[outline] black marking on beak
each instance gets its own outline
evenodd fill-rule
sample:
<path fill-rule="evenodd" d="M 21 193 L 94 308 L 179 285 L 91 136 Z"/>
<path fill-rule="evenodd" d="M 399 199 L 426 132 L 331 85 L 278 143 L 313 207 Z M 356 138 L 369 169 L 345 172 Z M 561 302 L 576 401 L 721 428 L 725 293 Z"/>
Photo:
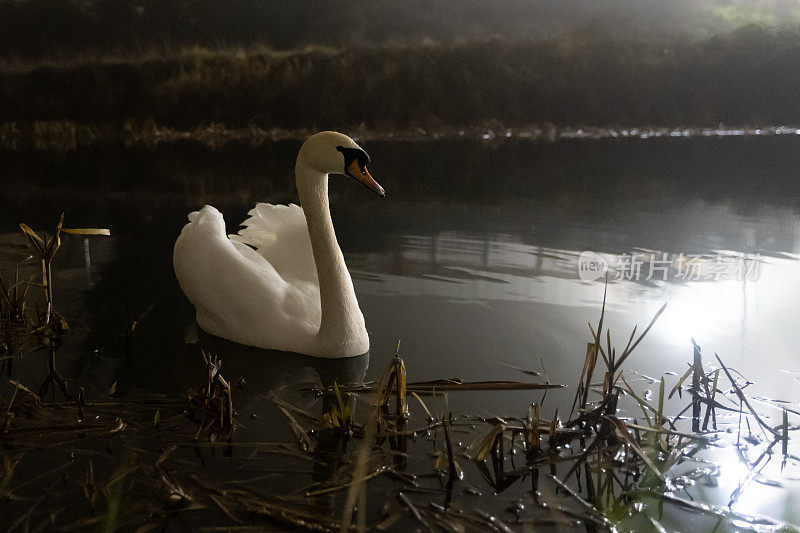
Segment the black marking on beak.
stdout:
<path fill-rule="evenodd" d="M 338 147 L 336 148 L 343 153 L 345 160 L 344 174 L 350 177 L 381 197 L 385 197 L 385 190 L 374 179 L 370 174 L 366 166 L 370 162 L 370 158 L 363 150 L 350 148 Z"/>
<path fill-rule="evenodd" d="M 340 146 L 336 149 L 344 154 L 344 174 L 352 178 L 357 178 L 348 171 L 353 161 L 358 161 L 358 166 L 363 173 L 366 167 L 370 162 L 370 158 L 367 153 L 363 150 L 355 148 L 349 148 Z"/>

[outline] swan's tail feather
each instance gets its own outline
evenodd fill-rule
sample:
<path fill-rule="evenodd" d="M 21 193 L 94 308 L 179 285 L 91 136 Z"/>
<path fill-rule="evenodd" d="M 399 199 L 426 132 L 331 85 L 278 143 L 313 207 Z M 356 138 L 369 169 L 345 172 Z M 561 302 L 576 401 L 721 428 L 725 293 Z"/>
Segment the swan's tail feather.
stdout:
<path fill-rule="evenodd" d="M 221 231 L 224 235 L 225 228 L 225 224 L 223 216 L 217 209 L 212 206 L 206 205 L 200 210 L 189 213 L 188 217 L 189 223 L 184 226 L 182 232 L 190 232 L 217 233 Z"/>

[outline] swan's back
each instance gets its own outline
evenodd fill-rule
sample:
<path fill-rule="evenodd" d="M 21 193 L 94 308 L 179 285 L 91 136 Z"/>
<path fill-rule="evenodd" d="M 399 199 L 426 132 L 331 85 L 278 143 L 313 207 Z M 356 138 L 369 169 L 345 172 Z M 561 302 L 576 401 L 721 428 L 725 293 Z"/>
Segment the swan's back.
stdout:
<path fill-rule="evenodd" d="M 307 266 L 314 264 L 303 210 L 297 206 L 274 206 L 259 204 L 250 214 L 246 228 L 232 239 L 226 235 L 224 219 L 217 209 L 207 206 L 189 215 L 190 222 L 183 229 L 175 245 L 173 259 L 176 275 L 183 291 L 196 308 L 198 325 L 206 332 L 244 344 L 281 350 L 303 352 L 308 349 L 320 325 L 321 312 L 316 271 L 311 272 Z"/>

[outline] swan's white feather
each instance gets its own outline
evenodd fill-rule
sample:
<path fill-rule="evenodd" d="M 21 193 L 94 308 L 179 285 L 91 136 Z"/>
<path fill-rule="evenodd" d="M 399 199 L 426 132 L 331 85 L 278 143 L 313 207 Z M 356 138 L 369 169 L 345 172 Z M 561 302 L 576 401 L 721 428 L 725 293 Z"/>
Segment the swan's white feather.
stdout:
<path fill-rule="evenodd" d="M 175 245 L 173 260 L 176 274 L 183 291 L 196 307 L 198 325 L 209 333 L 244 344 L 303 353 L 312 353 L 315 348 L 312 343 L 320 324 L 321 315 L 320 296 L 316 273 L 308 269 L 315 266 L 303 210 L 297 206 L 277 206 L 258 204 L 246 222 L 247 227 L 232 239 L 226 235 L 224 219 L 217 209 L 209 205 L 189 215 L 190 222 L 183 229 Z"/>
<path fill-rule="evenodd" d="M 299 280 L 312 282 L 318 285 L 318 278 L 305 216 L 303 209 L 295 204 L 285 205 L 276 205 L 265 203 L 259 203 L 247 214 L 251 216 L 242 223 L 243 228 L 237 234 L 229 236 L 231 240 L 243 243 L 256 248 L 257 252 L 266 259 L 284 280 Z"/>

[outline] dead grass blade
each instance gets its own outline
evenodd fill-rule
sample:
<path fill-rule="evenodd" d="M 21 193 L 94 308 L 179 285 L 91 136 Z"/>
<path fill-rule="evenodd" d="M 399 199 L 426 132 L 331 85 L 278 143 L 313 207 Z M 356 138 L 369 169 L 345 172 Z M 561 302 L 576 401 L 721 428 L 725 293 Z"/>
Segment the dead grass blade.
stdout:
<path fill-rule="evenodd" d="M 535 371 L 529 370 L 509 364 L 504 362 L 500 362 L 500 364 L 507 367 L 518 371 L 527 375 L 534 376 L 539 376 L 540 374 L 539 372 Z"/>
<path fill-rule="evenodd" d="M 780 434 L 778 431 L 766 424 L 756 412 L 741 389 L 735 381 L 728 369 L 724 364 L 719 356 L 716 353 L 715 356 L 729 380 L 732 385 L 733 386 L 738 397 L 748 409 L 762 428 L 770 433 L 776 438 L 780 438 Z"/>
<path fill-rule="evenodd" d="M 591 382 L 597 359 L 598 345 L 595 341 L 594 343 L 587 343 L 587 348 L 583 368 L 579 380 L 572 406 L 570 412 L 569 419 L 571 419 L 575 409 L 576 405 L 585 410 L 588 400 L 588 393 L 591 386 Z"/>
<path fill-rule="evenodd" d="M 65 233 L 77 235 L 85 235 L 106 236 L 110 236 L 112 232 L 108 229 L 92 228 L 61 228 L 61 231 Z"/>
<path fill-rule="evenodd" d="M 681 387 L 685 380 L 693 373 L 694 367 L 689 364 L 689 367 L 682 377 L 678 381 L 674 387 L 671 390 L 668 396 L 668 399 L 671 399 L 676 392 L 678 392 L 680 398 L 680 393 Z"/>
<path fill-rule="evenodd" d="M 625 350 L 613 366 L 614 371 L 618 370 L 624 362 L 630 355 L 649 331 L 666 308 L 667 304 L 665 302 L 653 317 L 648 325 L 642 333 L 636 340 L 636 341 Z"/>
<path fill-rule="evenodd" d="M 441 392 L 446 391 L 491 391 L 514 390 L 535 390 L 556 389 L 565 388 L 565 385 L 557 384 L 547 384 L 531 383 L 512 381 L 478 381 L 442 380 L 434 380 L 436 381 L 418 382 L 411 382 L 407 384 L 407 389 L 412 392 L 423 393 Z"/>
<path fill-rule="evenodd" d="M 313 444 L 307 433 L 290 412 L 286 408 L 281 405 L 277 405 L 287 418 L 292 429 L 296 436 L 303 444 L 306 450 L 309 450 L 313 449 Z"/>
<path fill-rule="evenodd" d="M 630 434 L 625 424 L 617 418 L 613 416 L 606 416 L 605 419 L 611 422 L 615 426 L 617 430 L 616 434 L 635 451 L 638 456 L 642 459 L 658 478 L 664 480 L 664 476 L 649 456 L 642 450 L 637 442 Z"/>
<path fill-rule="evenodd" d="M 434 531 L 430 525 L 417 508 L 410 500 L 405 493 L 398 493 L 398 498 L 402 504 L 406 506 L 412 516 L 429 531 Z"/>
<path fill-rule="evenodd" d="M 43 239 L 34 231 L 30 227 L 23 223 L 19 224 L 20 227 L 31 243 L 40 253 L 44 257 L 46 254 L 46 245 Z"/>
<path fill-rule="evenodd" d="M 427 415 L 428 419 L 430 420 L 434 418 L 430 411 L 424 402 L 421 398 L 416 392 L 412 391 L 411 393 L 417 400 L 420 404 Z"/>
<path fill-rule="evenodd" d="M 503 426 L 498 424 L 491 427 L 489 432 L 469 445 L 465 452 L 466 456 L 475 462 L 481 462 L 486 460 L 489 456 L 491 452 L 493 444 L 498 435 L 503 434 Z"/>

